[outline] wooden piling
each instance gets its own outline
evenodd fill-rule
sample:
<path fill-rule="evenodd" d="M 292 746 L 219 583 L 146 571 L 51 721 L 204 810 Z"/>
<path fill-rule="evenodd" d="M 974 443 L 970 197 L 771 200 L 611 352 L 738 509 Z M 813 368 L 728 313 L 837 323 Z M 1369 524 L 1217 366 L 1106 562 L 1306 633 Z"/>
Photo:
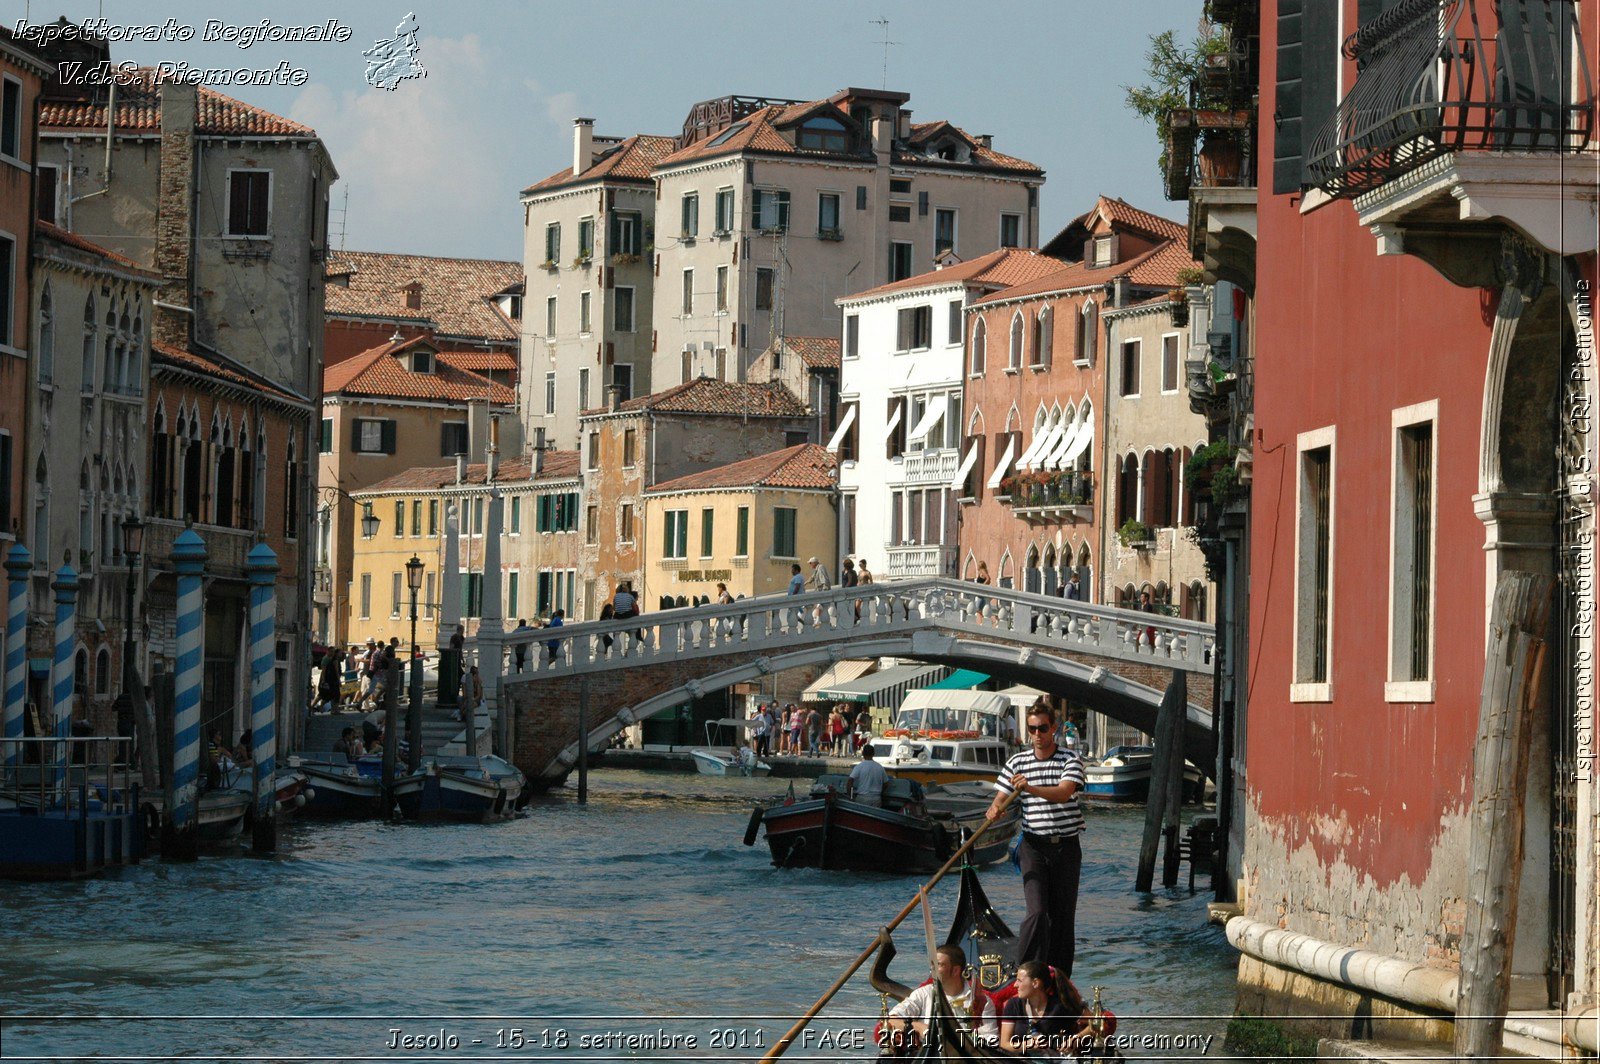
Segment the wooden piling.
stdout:
<path fill-rule="evenodd" d="M 1185 759 L 1184 738 L 1187 704 L 1186 675 L 1180 671 L 1175 671 L 1169 690 L 1178 689 L 1174 700 L 1178 708 L 1178 714 L 1162 744 L 1167 750 L 1164 760 L 1159 746 L 1152 769 L 1153 773 L 1164 766 L 1166 774 L 1165 806 L 1163 810 L 1163 886 L 1170 889 L 1177 884 L 1181 863 L 1181 814 L 1184 780 Z"/>
<path fill-rule="evenodd" d="M 394 789 L 396 781 L 399 725 L 399 709 L 398 690 L 400 675 L 398 664 L 391 659 L 386 669 L 385 688 L 383 703 L 385 718 L 382 758 L 383 808 L 385 815 L 391 814 L 395 806 Z"/>
<path fill-rule="evenodd" d="M 408 772 L 415 773 L 420 770 L 423 751 L 422 725 L 423 719 L 423 687 L 422 662 L 420 658 L 413 656 L 409 664 L 409 679 L 406 724 L 408 750 L 407 763 Z"/>
<path fill-rule="evenodd" d="M 1136 891 L 1143 892 L 1151 891 L 1162 828 L 1166 816 L 1169 773 L 1168 760 L 1181 744 L 1178 735 L 1181 731 L 1186 710 L 1186 683 L 1182 671 L 1174 670 L 1159 707 L 1154 738 L 1155 751 L 1152 765 L 1144 828 L 1136 878 Z M 1178 758 L 1180 780 L 1182 759 Z"/>
<path fill-rule="evenodd" d="M 588 679 L 581 681 L 578 715 L 578 778 L 578 800 L 580 804 L 587 804 L 588 782 L 588 708 L 589 688 Z"/>
<path fill-rule="evenodd" d="M 1477 1060 L 1501 1055 L 1518 912 L 1530 739 L 1544 679 L 1553 579 L 1549 575 L 1510 571 L 1500 574 L 1491 610 L 1475 757 L 1466 910 L 1462 942 L 1460 986 L 1453 1046 L 1457 1060 Z"/>

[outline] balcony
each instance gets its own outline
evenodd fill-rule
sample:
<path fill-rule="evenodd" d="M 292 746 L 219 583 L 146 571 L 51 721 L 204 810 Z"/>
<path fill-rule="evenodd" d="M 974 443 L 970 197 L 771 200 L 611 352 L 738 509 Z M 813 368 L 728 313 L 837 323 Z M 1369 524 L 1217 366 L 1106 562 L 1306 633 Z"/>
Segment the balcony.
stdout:
<path fill-rule="evenodd" d="M 1027 473 L 1002 480 L 1001 491 L 1015 516 L 1031 523 L 1075 523 L 1093 521 L 1093 474 L 1077 471 Z"/>
<path fill-rule="evenodd" d="M 1573 181 L 1571 155 L 1590 151 L 1594 105 L 1593 82 L 1573 0 L 1524 0 L 1516 4 L 1471 0 L 1406 0 L 1358 28 L 1343 48 L 1360 69 L 1353 88 L 1309 145 L 1307 166 L 1312 184 L 1328 197 L 1353 199 L 1361 224 L 1375 229 L 1382 254 L 1417 253 L 1458 283 L 1479 285 L 1484 278 L 1445 261 L 1427 241 L 1478 237 L 1497 241 L 1507 222 L 1550 252 L 1566 256 L 1596 249 L 1595 197 L 1585 181 Z"/>
<path fill-rule="evenodd" d="M 906 484 L 941 483 L 948 485 L 956 473 L 959 463 L 959 452 L 952 449 L 929 450 L 905 453 L 902 462 L 902 477 Z"/>
<path fill-rule="evenodd" d="M 891 578 L 909 578 L 927 576 L 956 576 L 957 546 L 935 544 L 890 547 L 886 549 L 887 559 L 887 575 Z"/>

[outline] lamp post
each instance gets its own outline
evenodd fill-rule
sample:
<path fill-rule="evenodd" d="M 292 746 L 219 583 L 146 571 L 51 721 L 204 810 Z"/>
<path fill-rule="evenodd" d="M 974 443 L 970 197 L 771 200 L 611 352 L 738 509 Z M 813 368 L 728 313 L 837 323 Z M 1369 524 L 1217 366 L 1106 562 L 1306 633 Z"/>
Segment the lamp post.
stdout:
<path fill-rule="evenodd" d="M 418 595 L 424 579 L 424 564 L 415 553 L 405 566 L 410 598 L 411 657 L 408 678 L 408 703 L 407 722 L 408 744 L 408 767 L 413 773 L 420 767 L 421 745 L 422 674 L 417 645 Z"/>

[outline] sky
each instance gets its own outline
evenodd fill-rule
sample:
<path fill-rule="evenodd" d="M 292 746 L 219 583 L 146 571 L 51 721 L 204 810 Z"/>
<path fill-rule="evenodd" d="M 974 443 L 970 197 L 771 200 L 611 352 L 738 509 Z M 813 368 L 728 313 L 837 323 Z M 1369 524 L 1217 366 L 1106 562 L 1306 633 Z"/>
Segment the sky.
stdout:
<path fill-rule="evenodd" d="M 1148 37 L 1168 28 L 1189 36 L 1198 23 L 1202 0 L 998 0 L 982 6 L 966 0 L 810 0 L 805 4 L 720 0 L 343 0 L 339 3 L 156 0 L 4 0 L 6 24 L 103 17 L 112 25 L 141 26 L 170 20 L 196 29 L 192 40 L 112 43 L 113 61 L 269 68 L 283 62 L 308 72 L 306 84 L 218 89 L 317 129 L 341 175 L 332 195 L 330 231 L 348 249 L 510 259 L 521 256 L 520 189 L 570 165 L 573 117 L 592 117 L 599 135 L 676 134 L 693 103 L 729 94 L 817 100 L 845 87 L 880 87 L 887 86 L 909 94 L 915 122 L 946 118 L 973 134 L 992 133 L 995 148 L 1044 168 L 1041 233 L 1047 238 L 1104 193 L 1173 219 L 1185 218 L 1186 205 L 1167 202 L 1161 193 L 1154 128 L 1124 107 L 1124 86 L 1141 81 Z M 366 84 L 363 53 L 413 11 L 420 30 L 417 58 L 428 73 L 388 91 Z M 322 24 L 333 10 L 351 35 L 347 42 L 260 42 L 248 47 L 203 39 L 208 19 L 237 26 Z"/>

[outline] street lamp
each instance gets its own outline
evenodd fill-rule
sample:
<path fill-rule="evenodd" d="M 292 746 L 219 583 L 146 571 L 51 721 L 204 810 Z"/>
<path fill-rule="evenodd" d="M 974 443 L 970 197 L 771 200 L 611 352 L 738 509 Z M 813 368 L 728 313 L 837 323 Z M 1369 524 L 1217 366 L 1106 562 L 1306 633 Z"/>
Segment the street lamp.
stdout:
<path fill-rule="evenodd" d="M 420 764 L 422 675 L 417 646 L 418 594 L 423 582 L 425 565 L 414 553 L 412 557 L 405 565 L 407 582 L 410 593 L 411 658 L 408 678 L 408 738 L 410 745 L 409 768 L 414 772 Z"/>
<path fill-rule="evenodd" d="M 123 691 L 131 700 L 139 693 L 134 690 L 137 682 L 134 666 L 134 594 L 142 545 L 143 524 L 135 515 L 129 515 L 122 524 L 123 551 L 127 569 L 124 627 L 123 670 Z"/>
<path fill-rule="evenodd" d="M 364 538 L 370 539 L 376 535 L 379 524 L 379 520 L 373 510 L 370 503 L 365 503 L 361 523 Z"/>

